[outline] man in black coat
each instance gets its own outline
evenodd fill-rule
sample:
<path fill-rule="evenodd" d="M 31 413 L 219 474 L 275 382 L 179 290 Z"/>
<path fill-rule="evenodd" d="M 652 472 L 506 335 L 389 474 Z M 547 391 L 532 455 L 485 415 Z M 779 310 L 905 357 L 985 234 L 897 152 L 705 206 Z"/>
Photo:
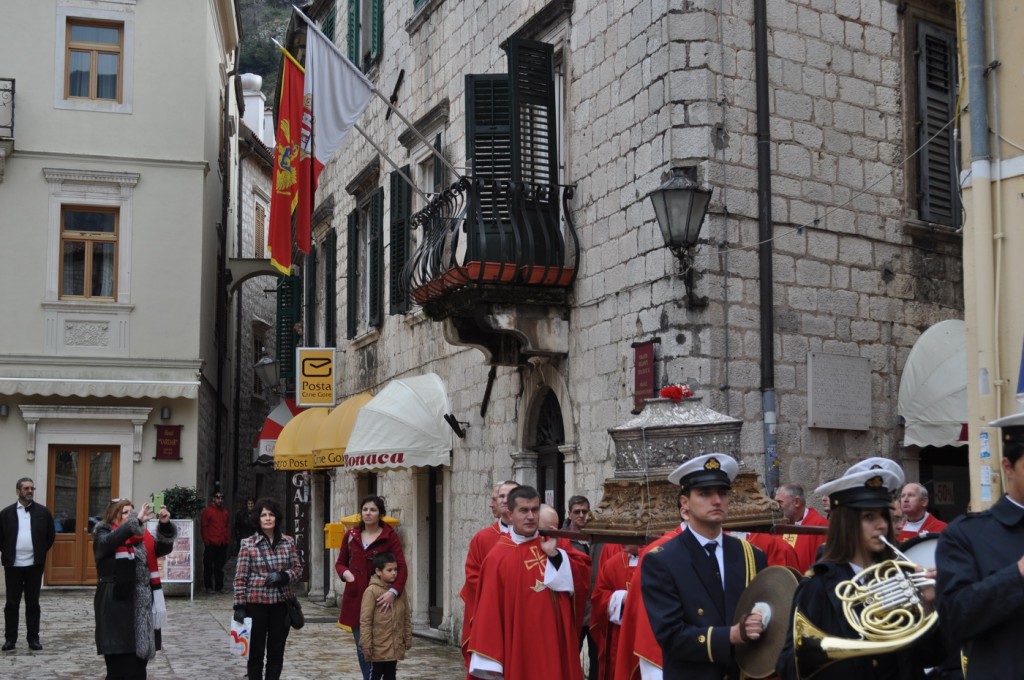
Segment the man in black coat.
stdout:
<path fill-rule="evenodd" d="M 641 563 L 641 592 L 653 632 L 663 652 L 663 679 L 668 680 L 718 680 L 741 677 L 733 656 L 734 646 L 759 639 L 763 629 L 761 614 L 748 613 L 740 623 L 732 624 L 739 598 L 756 573 L 767 566 L 765 554 L 744 541 L 724 534 L 722 528 L 728 509 L 731 484 L 738 471 L 737 462 L 727 454 L 713 453 L 697 457 L 683 464 L 669 476 L 670 483 L 680 483 L 680 503 L 688 521 L 687 529 L 676 537 L 648 552 Z"/>
<path fill-rule="evenodd" d="M 27 642 L 32 650 L 42 650 L 39 637 L 41 616 L 39 599 L 46 556 L 55 540 L 54 520 L 47 508 L 33 501 L 35 487 L 32 479 L 25 477 L 16 482 L 17 502 L 0 510 L 0 561 L 4 567 L 7 599 L 4 609 L 5 617 L 5 640 L 1 651 L 10 651 L 14 649 L 18 634 L 18 618 L 21 600 L 24 594 L 26 605 Z"/>
<path fill-rule="evenodd" d="M 987 510 L 962 516 L 950 524 L 940 536 L 937 548 L 937 593 L 940 621 L 955 622 L 947 628 L 966 657 L 966 678 L 1024 678 L 1024 647 L 1020 643 L 1020 621 L 1024 613 L 1024 414 L 1016 414 L 991 422 L 990 426 L 1001 427 L 1002 453 L 1001 465 L 1007 480 L 1007 493 Z"/>

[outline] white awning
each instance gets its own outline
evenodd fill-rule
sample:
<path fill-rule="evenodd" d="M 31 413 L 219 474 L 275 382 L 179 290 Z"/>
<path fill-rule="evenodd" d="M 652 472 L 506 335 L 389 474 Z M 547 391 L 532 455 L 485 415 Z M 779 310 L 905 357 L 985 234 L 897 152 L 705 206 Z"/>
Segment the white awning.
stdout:
<path fill-rule="evenodd" d="M 909 354 L 901 377 L 897 408 L 905 423 L 904 445 L 931 446 L 937 447 L 967 444 L 960 439 L 963 426 L 967 421 L 967 401 L 966 397 L 967 367 L 965 322 L 955 319 L 940 322 L 929 328 L 920 336 Z"/>
<path fill-rule="evenodd" d="M 200 383 L 198 379 L 179 380 L 109 379 L 0 376 L 0 395 L 33 395 L 71 397 L 179 398 L 194 399 L 198 397 Z"/>
<path fill-rule="evenodd" d="M 354 470 L 449 465 L 454 434 L 444 418 L 450 410 L 444 381 L 433 372 L 419 376 L 393 380 L 376 396 L 360 409 L 350 436 L 345 454 L 344 468 Z"/>

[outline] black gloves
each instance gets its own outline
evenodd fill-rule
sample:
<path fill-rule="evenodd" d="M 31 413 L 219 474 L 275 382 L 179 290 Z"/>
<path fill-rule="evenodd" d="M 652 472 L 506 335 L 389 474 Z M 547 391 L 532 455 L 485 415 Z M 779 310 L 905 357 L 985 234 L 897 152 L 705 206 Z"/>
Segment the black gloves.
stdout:
<path fill-rule="evenodd" d="M 265 579 L 264 586 L 268 587 L 273 586 L 283 586 L 288 584 L 290 580 L 290 577 L 288 573 L 283 571 L 276 571 L 270 573 Z"/>
<path fill-rule="evenodd" d="M 234 613 L 233 617 L 234 621 L 240 623 L 244 623 L 244 619 L 246 615 L 246 607 L 243 605 L 234 606 Z"/>

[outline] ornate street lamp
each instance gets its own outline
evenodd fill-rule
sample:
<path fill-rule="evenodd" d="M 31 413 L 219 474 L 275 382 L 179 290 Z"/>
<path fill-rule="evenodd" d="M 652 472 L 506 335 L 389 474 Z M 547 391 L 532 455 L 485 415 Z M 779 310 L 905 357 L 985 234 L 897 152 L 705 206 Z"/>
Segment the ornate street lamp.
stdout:
<path fill-rule="evenodd" d="M 272 391 L 277 392 L 279 385 L 279 364 L 275 359 L 265 353 L 253 366 L 254 369 L 261 382 L 269 387 Z"/>
<path fill-rule="evenodd" d="M 665 243 L 684 265 L 684 283 L 687 293 L 687 308 L 706 307 L 707 299 L 694 296 L 693 249 L 697 244 L 701 228 L 712 193 L 711 189 L 702 189 L 697 181 L 697 168 L 693 167 L 672 168 L 670 177 L 660 187 L 649 193 Z"/>

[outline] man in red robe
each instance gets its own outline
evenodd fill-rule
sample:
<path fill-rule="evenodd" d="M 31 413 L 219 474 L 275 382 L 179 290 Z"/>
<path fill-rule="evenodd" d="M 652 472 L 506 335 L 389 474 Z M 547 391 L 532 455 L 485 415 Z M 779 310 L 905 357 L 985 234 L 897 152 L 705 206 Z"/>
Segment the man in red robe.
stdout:
<path fill-rule="evenodd" d="M 775 499 L 788 523 L 798 526 L 828 527 L 828 520 L 821 516 L 817 511 L 806 504 L 803 488 L 797 484 L 786 484 L 781 486 L 776 490 Z M 798 561 L 796 567 L 801 573 L 805 573 L 815 561 L 819 547 L 825 543 L 826 534 L 786 534 L 782 536 L 783 540 L 795 549 Z"/>
<path fill-rule="evenodd" d="M 468 646 L 471 655 L 469 669 L 471 677 L 510 680 L 532 680 L 538 677 L 548 677 L 563 680 L 582 680 L 578 641 L 578 627 L 573 600 L 575 588 L 589 579 L 589 557 L 580 553 L 581 559 L 571 556 L 557 538 L 542 538 L 537 531 L 541 503 L 539 493 L 533 487 L 519 486 L 507 496 L 513 531 L 501 538 L 485 559 L 481 570 L 476 608 Z"/>
<path fill-rule="evenodd" d="M 901 500 L 905 523 L 897 537 L 901 542 L 925 533 L 941 533 L 948 524 L 935 517 L 927 511 L 928 503 L 928 491 L 922 484 L 911 482 L 904 485 L 901 494 Z"/>
<path fill-rule="evenodd" d="M 470 633 L 475 607 L 480 570 L 485 557 L 493 548 L 503 534 L 507 534 L 511 526 L 506 500 L 509 492 L 519 485 L 513 481 L 506 481 L 499 484 L 493 489 L 489 507 L 497 521 L 481 530 L 471 539 L 465 565 L 465 581 L 459 595 L 464 603 L 464 610 L 461 645 L 465 665 L 468 669 L 469 655 L 466 646 Z"/>
<path fill-rule="evenodd" d="M 591 598 L 592 603 L 590 625 L 590 632 L 594 639 L 597 647 L 598 658 L 599 680 L 611 680 L 614 676 L 615 659 L 624 608 L 639 559 L 639 546 L 610 544 L 603 547 L 594 591 Z"/>

